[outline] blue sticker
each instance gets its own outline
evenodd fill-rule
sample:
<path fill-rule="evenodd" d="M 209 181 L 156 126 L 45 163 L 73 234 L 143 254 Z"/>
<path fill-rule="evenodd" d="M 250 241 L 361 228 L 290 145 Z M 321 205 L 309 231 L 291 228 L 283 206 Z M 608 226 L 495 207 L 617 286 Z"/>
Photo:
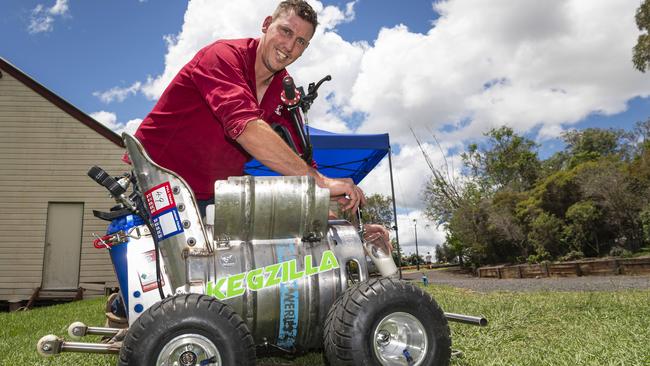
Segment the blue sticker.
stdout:
<path fill-rule="evenodd" d="M 279 287 L 280 297 L 280 309 L 278 342 L 278 346 L 288 349 L 294 348 L 298 333 L 299 303 L 299 284 L 297 279 L 293 281 L 285 282 L 281 283 Z M 295 244 L 279 245 L 276 248 L 278 263 L 291 260 L 297 257 Z"/>
<path fill-rule="evenodd" d="M 158 240 L 163 240 L 183 232 L 184 231 L 182 225 L 177 208 L 173 208 L 164 212 L 163 212 L 156 216 L 152 219 L 154 228 L 155 229 Z"/>

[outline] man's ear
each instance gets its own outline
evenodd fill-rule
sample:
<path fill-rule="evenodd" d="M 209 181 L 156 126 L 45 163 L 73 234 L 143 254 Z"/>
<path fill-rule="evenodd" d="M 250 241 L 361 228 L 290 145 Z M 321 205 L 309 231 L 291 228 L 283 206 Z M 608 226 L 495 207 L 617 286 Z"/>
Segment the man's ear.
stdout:
<path fill-rule="evenodd" d="M 264 20 L 262 26 L 262 32 L 265 33 L 268 29 L 268 28 L 272 22 L 272 18 L 271 16 L 267 16 Z"/>

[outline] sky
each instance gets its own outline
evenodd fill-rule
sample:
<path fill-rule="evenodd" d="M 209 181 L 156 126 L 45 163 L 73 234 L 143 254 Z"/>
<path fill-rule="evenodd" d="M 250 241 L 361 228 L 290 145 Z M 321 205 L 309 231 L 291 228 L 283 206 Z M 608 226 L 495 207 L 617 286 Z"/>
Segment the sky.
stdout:
<path fill-rule="evenodd" d="M 415 220 L 421 255 L 444 241 L 444 233 L 423 216 L 422 190 L 431 174 L 411 132 L 412 128 L 437 167 L 445 169 L 445 161 L 453 175 L 461 166 L 459 154 L 470 142 L 480 142 L 489 129 L 506 125 L 540 144 L 539 155 L 544 158 L 563 147 L 560 138 L 562 131 L 591 127 L 631 129 L 636 122 L 650 118 L 650 75 L 637 72 L 631 62 L 631 50 L 639 34 L 633 19 L 641 0 L 439 0 L 368 0 L 346 1 L 309 1 L 319 14 L 319 28 L 302 58 L 288 68 L 300 86 L 331 74 L 333 79 L 320 89 L 320 96 L 308 114 L 312 126 L 335 132 L 358 133 L 389 133 L 392 146 L 400 243 L 405 253 L 414 252 Z M 202 0 L 180 1 L 140 0 L 100 1 L 62 0 L 5 0 L 0 21 L 0 55 L 54 92 L 117 132 L 133 131 L 150 110 L 172 77 L 199 49 L 217 39 L 259 37 L 263 18 L 274 10 L 277 0 Z M 391 194 L 386 158 L 360 185 L 366 193 Z"/>

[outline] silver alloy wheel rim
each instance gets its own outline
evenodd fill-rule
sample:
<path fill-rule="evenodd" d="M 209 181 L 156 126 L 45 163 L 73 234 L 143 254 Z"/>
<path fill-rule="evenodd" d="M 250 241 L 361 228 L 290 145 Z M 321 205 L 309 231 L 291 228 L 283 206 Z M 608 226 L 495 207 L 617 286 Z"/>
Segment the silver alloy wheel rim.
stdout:
<path fill-rule="evenodd" d="M 191 358 L 190 356 L 194 355 L 196 360 L 195 365 L 199 365 L 201 361 L 214 357 L 216 361 L 209 364 L 218 366 L 222 364 L 219 352 L 214 343 L 207 338 L 199 334 L 182 334 L 169 341 L 162 349 L 157 359 L 156 366 L 181 366 L 192 365 L 180 362 L 183 356 L 186 360 Z"/>
<path fill-rule="evenodd" d="M 429 350 L 429 344 L 425 329 L 420 321 L 411 314 L 403 312 L 397 312 L 389 314 L 381 320 L 375 329 L 373 335 L 373 350 L 375 355 L 382 365 L 388 366 L 407 365 L 417 365 L 421 364 L 428 352 L 435 352 L 435 344 L 431 344 L 434 348 Z M 405 349 L 413 360 L 412 363 L 408 363 L 404 351 Z"/>

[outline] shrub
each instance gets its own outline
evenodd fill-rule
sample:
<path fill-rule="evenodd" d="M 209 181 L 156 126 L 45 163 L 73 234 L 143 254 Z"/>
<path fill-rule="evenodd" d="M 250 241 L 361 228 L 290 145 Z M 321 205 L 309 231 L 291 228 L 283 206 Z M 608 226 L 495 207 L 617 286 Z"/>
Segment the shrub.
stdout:
<path fill-rule="evenodd" d="M 572 261 L 582 259 L 585 257 L 584 253 L 581 251 L 579 251 L 574 250 L 569 252 L 565 255 L 561 257 L 560 258 L 561 261 Z"/>
<path fill-rule="evenodd" d="M 612 247 L 609 253 L 610 256 L 617 257 L 624 257 L 624 258 L 632 256 L 632 252 L 622 247 L 618 246 L 613 246 L 615 247 Z"/>
<path fill-rule="evenodd" d="M 541 253 L 530 255 L 528 256 L 527 261 L 528 263 L 533 264 L 547 262 L 551 259 L 549 253 L 544 251 L 539 252 Z"/>

